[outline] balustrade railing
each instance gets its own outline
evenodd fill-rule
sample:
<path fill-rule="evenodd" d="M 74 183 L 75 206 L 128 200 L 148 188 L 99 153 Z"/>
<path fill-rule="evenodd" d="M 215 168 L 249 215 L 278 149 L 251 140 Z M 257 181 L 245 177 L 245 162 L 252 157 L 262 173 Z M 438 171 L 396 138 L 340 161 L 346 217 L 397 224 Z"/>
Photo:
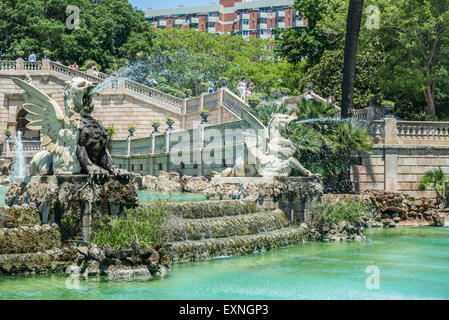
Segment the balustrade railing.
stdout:
<path fill-rule="evenodd" d="M 449 141 L 449 122 L 434 122 L 412 121 L 397 121 L 397 134 L 400 139 L 407 140 L 425 140 L 430 142 L 436 140 L 441 141 Z"/>
<path fill-rule="evenodd" d="M 0 61 L 0 70 L 16 70 L 16 61 Z"/>
<path fill-rule="evenodd" d="M 23 65 L 24 70 L 29 71 L 37 71 L 42 70 L 42 61 L 25 61 L 24 60 Z"/>

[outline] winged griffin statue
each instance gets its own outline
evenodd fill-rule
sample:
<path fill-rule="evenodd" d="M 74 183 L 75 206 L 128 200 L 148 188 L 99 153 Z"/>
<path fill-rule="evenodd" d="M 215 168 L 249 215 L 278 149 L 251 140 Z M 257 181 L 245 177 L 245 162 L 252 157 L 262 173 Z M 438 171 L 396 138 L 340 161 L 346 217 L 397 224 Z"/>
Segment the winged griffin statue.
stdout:
<path fill-rule="evenodd" d="M 110 155 L 106 147 L 108 137 L 106 131 L 100 122 L 89 116 L 93 110 L 92 100 L 94 84 L 81 78 L 75 78 L 67 83 L 64 92 L 64 113 L 53 99 L 32 85 L 14 77 L 12 81 L 23 90 L 22 94 L 26 102 L 23 108 L 28 112 L 26 119 L 30 122 L 26 125 L 29 130 L 41 130 L 41 144 L 46 150 L 41 151 L 34 156 L 30 164 L 29 175 L 74 174 L 86 174 L 103 173 L 118 174 L 121 172 L 114 168 Z"/>

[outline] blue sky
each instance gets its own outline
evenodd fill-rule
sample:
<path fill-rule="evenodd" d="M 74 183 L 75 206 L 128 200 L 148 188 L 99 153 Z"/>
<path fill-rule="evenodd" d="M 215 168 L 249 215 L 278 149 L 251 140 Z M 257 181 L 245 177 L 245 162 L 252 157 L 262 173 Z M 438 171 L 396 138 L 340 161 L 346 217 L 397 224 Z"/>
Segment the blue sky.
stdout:
<path fill-rule="evenodd" d="M 128 0 L 133 6 L 138 8 L 142 10 L 145 10 L 149 8 L 157 9 L 170 8 L 174 8 L 180 5 L 189 6 L 203 5 L 207 5 L 213 2 L 218 3 L 220 0 Z"/>

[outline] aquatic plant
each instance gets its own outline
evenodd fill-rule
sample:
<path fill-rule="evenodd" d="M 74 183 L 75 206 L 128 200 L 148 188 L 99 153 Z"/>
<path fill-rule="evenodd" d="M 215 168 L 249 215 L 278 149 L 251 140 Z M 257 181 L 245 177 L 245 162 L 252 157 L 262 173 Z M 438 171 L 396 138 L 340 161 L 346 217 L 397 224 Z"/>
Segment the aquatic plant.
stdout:
<path fill-rule="evenodd" d="M 343 221 L 353 224 L 362 216 L 367 216 L 371 215 L 373 210 L 370 203 L 365 201 L 361 201 L 357 199 L 350 198 L 346 198 L 341 200 L 333 200 L 325 201 L 318 206 L 316 213 L 314 217 L 315 221 L 320 225 L 337 224 Z"/>
<path fill-rule="evenodd" d="M 96 244 L 101 247 L 111 246 L 117 249 L 121 249 L 130 244 L 137 243 L 142 246 L 151 246 L 157 244 L 161 244 L 165 243 L 165 237 L 163 233 L 163 227 L 168 210 L 167 202 L 163 200 L 158 200 L 154 206 L 139 207 L 131 209 L 126 209 L 121 215 L 114 217 L 106 216 L 98 220 L 92 231 L 92 243 Z"/>

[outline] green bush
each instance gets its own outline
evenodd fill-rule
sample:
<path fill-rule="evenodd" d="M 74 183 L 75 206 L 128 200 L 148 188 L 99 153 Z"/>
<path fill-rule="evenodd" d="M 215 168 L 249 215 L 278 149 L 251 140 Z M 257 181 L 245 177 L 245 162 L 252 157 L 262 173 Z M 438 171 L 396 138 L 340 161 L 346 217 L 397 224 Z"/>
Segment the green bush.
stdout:
<path fill-rule="evenodd" d="M 426 172 L 420 181 L 418 188 L 419 191 L 431 190 L 436 193 L 437 201 L 441 202 L 442 201 L 449 201 L 449 180 L 448 176 L 444 173 L 440 167 L 437 169 L 431 170 Z"/>
<path fill-rule="evenodd" d="M 342 221 L 345 221 L 352 224 L 356 222 L 358 218 L 364 216 L 371 215 L 373 210 L 371 206 L 368 202 L 363 202 L 356 199 L 347 198 L 342 200 L 332 200 L 323 202 L 318 208 L 315 216 L 315 220 L 318 224 L 322 225 L 333 224 L 333 223 L 337 224 Z"/>
<path fill-rule="evenodd" d="M 91 242 L 101 247 L 111 246 L 119 250 L 130 244 L 137 243 L 142 246 L 151 246 L 157 244 L 162 244 L 166 241 L 163 232 L 163 227 L 168 210 L 166 201 L 158 200 L 154 206 L 140 207 L 125 210 L 124 214 L 118 217 L 112 217 L 106 216 L 99 220 L 93 229 Z"/>

